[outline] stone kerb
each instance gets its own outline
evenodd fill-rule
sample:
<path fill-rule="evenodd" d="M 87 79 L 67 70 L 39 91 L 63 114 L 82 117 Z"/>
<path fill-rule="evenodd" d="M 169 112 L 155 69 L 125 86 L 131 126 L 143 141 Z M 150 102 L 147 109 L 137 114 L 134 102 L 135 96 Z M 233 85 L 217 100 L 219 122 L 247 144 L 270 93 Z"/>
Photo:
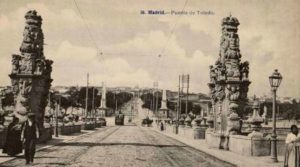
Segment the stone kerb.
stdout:
<path fill-rule="evenodd" d="M 180 127 L 179 125 L 178 130 L 178 135 L 184 137 L 184 138 L 195 139 L 205 139 L 205 132 L 207 128 L 208 127 L 193 126 L 195 127 Z M 174 129 L 174 125 L 165 124 L 164 132 L 167 133 L 171 134 L 175 134 Z M 160 127 L 155 127 L 159 130 L 160 130 Z"/>
<path fill-rule="evenodd" d="M 178 131 L 178 135 L 183 137 L 190 138 L 194 139 L 194 129 L 190 127 L 179 127 Z"/>

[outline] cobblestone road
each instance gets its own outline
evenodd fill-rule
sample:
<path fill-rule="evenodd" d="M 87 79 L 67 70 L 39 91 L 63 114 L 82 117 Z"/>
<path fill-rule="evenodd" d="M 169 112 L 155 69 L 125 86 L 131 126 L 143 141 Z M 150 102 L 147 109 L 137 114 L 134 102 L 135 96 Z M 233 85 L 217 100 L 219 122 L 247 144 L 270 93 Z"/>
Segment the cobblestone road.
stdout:
<path fill-rule="evenodd" d="M 177 141 L 145 127 L 131 126 L 113 126 L 96 130 L 95 132 L 84 136 L 72 141 L 65 143 L 37 152 L 35 161 L 33 166 L 73 166 L 78 167 L 82 166 L 93 167 L 101 166 L 110 167 L 118 166 L 127 167 L 135 166 L 140 167 L 152 167 L 185 166 L 183 167 L 192 166 L 210 167 L 217 166 L 232 166 L 217 160 Z M 1 166 L 24 166 L 25 162 L 24 158 L 18 158 L 0 165 Z"/>

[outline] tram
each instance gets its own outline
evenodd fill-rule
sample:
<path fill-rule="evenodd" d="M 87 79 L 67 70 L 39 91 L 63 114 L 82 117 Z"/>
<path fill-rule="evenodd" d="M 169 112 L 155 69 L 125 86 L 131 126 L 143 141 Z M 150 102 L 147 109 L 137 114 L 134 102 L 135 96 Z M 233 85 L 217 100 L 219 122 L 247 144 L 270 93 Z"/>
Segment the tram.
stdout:
<path fill-rule="evenodd" d="M 124 114 L 119 114 L 115 116 L 115 125 L 124 125 L 124 118 L 125 118 Z"/>

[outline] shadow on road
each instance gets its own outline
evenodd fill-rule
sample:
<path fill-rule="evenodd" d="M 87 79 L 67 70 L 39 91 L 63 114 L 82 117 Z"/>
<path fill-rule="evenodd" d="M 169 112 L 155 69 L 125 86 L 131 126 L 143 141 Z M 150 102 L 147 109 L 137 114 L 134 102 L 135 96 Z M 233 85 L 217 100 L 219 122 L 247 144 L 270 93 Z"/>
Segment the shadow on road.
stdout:
<path fill-rule="evenodd" d="M 155 144 L 139 143 L 99 143 L 83 142 L 71 142 L 69 143 L 62 143 L 58 145 L 61 146 L 87 146 L 91 147 L 98 146 L 120 146 L 118 145 L 122 146 L 126 145 L 131 146 L 138 146 L 145 147 L 143 146 L 150 147 L 179 147 L 177 148 L 182 147 L 186 147 L 188 146 L 180 145 L 165 145 Z"/>

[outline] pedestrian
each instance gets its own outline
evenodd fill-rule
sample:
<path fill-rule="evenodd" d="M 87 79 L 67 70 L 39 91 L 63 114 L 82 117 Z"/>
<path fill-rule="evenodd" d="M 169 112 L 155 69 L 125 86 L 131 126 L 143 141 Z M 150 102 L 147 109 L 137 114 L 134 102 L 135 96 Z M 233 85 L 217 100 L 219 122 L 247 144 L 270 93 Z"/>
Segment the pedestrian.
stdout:
<path fill-rule="evenodd" d="M 3 153 L 5 153 L 9 155 L 10 156 L 14 156 L 20 153 L 22 153 L 22 149 L 21 132 L 21 124 L 18 124 L 19 120 L 15 115 L 12 115 L 12 121 L 8 126 L 6 138 L 5 143 L 3 150 Z"/>
<path fill-rule="evenodd" d="M 300 163 L 300 152 L 299 147 L 295 147 L 295 144 L 300 142 L 300 135 L 298 131 L 298 127 L 296 125 L 292 125 L 291 128 L 291 132 L 287 135 L 286 142 L 285 158 L 284 161 L 284 167 L 292 167 L 296 166 L 296 163 Z"/>
<path fill-rule="evenodd" d="M 22 131 L 22 135 L 21 137 L 24 144 L 25 150 L 25 154 L 26 164 L 28 164 L 33 163 L 36 146 L 37 139 L 39 138 L 39 130 L 37 124 L 35 120 L 35 115 L 34 113 L 30 113 L 29 112 L 27 121 L 23 124 Z"/>
<path fill-rule="evenodd" d="M 160 128 L 162 132 L 164 129 L 164 125 L 162 121 L 160 123 Z"/>

